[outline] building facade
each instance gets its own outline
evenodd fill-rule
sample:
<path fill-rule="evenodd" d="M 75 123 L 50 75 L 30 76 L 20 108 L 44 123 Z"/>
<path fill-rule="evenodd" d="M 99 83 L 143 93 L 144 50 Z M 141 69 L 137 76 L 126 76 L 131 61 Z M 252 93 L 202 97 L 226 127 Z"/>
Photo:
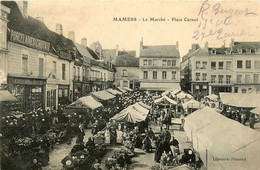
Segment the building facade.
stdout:
<path fill-rule="evenodd" d="M 245 93 L 249 91 L 252 92 L 258 93 L 259 83 L 259 69 L 258 65 L 259 61 L 259 52 L 257 51 L 259 48 L 259 43 L 255 42 L 236 42 L 235 43 L 233 39 L 230 47 L 225 47 L 223 46 L 219 48 L 212 47 L 208 47 L 208 43 L 206 42 L 204 47 L 200 48 L 198 44 L 193 44 L 191 49 L 188 54 L 184 56 L 181 65 L 182 84 L 186 89 L 192 93 L 201 97 L 211 94 L 219 94 L 219 92 L 226 92 Z M 254 49 L 249 54 L 249 49 L 246 48 L 244 44 L 251 47 L 250 49 Z M 236 52 L 240 49 L 243 49 L 241 53 Z"/>
<path fill-rule="evenodd" d="M 175 89 L 180 88 L 180 56 L 178 46 L 178 41 L 176 45 L 154 46 L 143 46 L 143 39 L 140 43 L 140 53 L 139 62 L 140 76 L 139 74 L 140 80 L 140 90 L 146 90 L 163 91 L 169 89 Z"/>

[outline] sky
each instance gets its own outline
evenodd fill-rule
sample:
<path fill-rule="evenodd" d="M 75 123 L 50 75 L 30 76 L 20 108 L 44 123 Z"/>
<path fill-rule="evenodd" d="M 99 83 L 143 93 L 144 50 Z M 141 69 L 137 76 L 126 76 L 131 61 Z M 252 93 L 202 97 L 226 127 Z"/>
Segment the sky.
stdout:
<path fill-rule="evenodd" d="M 88 46 L 95 41 L 99 41 L 104 49 L 114 49 L 118 43 L 120 50 L 137 50 L 137 55 L 139 52 L 139 44 L 142 36 L 145 45 L 175 45 L 177 40 L 179 43 L 179 48 L 181 56 L 185 55 L 191 47 L 191 43 L 199 43 L 202 47 L 207 40 L 209 45 L 216 47 L 221 46 L 225 43 L 227 47 L 230 43 L 231 37 L 238 41 L 260 41 L 260 2 L 253 1 L 249 2 L 228 2 L 212 1 L 208 2 L 198 1 L 194 2 L 188 1 L 137 1 L 133 0 L 123 1 L 95 1 L 89 0 L 87 1 L 28 1 L 28 14 L 33 17 L 39 16 L 44 18 L 44 22 L 48 28 L 54 31 L 57 23 L 62 24 L 63 28 L 63 34 L 67 37 L 69 31 L 75 31 L 75 41 L 80 43 L 82 37 L 86 37 L 88 42 Z M 119 18 L 125 17 L 130 18 L 136 18 L 137 21 L 113 21 L 114 17 Z M 197 19 L 197 21 L 191 22 L 184 21 L 184 18 Z M 165 19 L 165 21 L 150 21 L 150 18 Z M 176 17 L 179 21 L 172 19 Z M 207 21 L 205 26 L 205 19 Z"/>

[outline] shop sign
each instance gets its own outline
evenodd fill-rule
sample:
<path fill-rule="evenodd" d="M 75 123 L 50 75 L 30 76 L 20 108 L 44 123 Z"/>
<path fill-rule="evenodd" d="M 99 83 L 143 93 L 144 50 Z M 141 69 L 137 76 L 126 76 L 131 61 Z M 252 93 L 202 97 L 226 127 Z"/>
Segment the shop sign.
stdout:
<path fill-rule="evenodd" d="M 42 80 L 28 79 L 15 79 L 17 78 L 13 79 L 12 83 L 15 84 L 30 85 L 43 85 L 46 83 Z"/>
<path fill-rule="evenodd" d="M 10 36 L 10 41 L 25 45 L 36 49 L 44 51 L 49 52 L 50 47 L 50 43 L 33 37 L 26 35 L 22 33 L 17 32 L 13 30 L 11 30 L 10 33 L 11 33 Z"/>

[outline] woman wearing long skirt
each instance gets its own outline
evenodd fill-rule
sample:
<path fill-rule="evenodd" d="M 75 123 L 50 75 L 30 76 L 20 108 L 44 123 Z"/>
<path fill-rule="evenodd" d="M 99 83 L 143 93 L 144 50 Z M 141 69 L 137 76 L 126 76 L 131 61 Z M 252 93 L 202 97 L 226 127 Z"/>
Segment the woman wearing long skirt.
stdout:
<path fill-rule="evenodd" d="M 110 130 L 107 128 L 105 131 L 105 144 L 110 144 L 110 136 L 111 138 Z"/>

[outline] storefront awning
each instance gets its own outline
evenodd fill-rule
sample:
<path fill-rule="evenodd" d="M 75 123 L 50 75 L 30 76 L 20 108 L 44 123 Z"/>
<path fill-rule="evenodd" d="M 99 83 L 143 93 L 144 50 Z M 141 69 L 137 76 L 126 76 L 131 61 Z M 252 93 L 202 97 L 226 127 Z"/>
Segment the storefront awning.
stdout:
<path fill-rule="evenodd" d="M 201 107 L 201 103 L 200 102 L 193 99 L 190 100 L 186 102 L 182 105 L 184 109 L 190 108 L 197 109 Z"/>
<path fill-rule="evenodd" d="M 214 94 L 212 94 L 205 97 L 206 98 L 207 98 L 211 100 L 212 101 L 218 101 L 218 96 Z"/>
<path fill-rule="evenodd" d="M 18 101 L 9 91 L 5 90 L 1 90 L 0 93 L 0 102 L 13 101 Z"/>
<path fill-rule="evenodd" d="M 126 93 L 127 91 L 122 87 L 118 87 L 116 88 L 122 92 L 122 93 Z"/>
<path fill-rule="evenodd" d="M 98 99 L 101 100 L 102 100 L 104 101 L 109 100 L 114 98 L 117 97 L 108 92 L 104 90 L 103 91 L 93 92 L 91 94 Z"/>
<path fill-rule="evenodd" d="M 100 102 L 96 101 L 92 96 L 84 96 L 86 97 L 82 97 L 77 100 L 69 105 L 68 104 L 67 108 L 71 108 L 75 109 L 80 108 L 89 108 L 93 110 L 103 106 Z"/>
<path fill-rule="evenodd" d="M 132 92 L 133 90 L 133 89 L 126 87 L 123 88 L 126 90 Z"/>

